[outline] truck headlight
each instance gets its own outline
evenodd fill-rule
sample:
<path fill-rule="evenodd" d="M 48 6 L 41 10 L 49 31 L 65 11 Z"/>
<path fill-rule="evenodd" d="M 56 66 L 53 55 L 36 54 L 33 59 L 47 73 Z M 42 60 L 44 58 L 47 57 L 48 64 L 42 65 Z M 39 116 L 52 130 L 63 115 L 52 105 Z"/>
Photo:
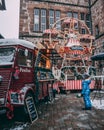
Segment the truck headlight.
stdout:
<path fill-rule="evenodd" d="M 3 78 L 0 74 L 0 85 L 2 83 L 3 79 Z"/>
<path fill-rule="evenodd" d="M 12 93 L 11 94 L 11 102 L 15 103 L 19 103 L 18 97 L 18 93 L 14 93 L 16 92 Z"/>

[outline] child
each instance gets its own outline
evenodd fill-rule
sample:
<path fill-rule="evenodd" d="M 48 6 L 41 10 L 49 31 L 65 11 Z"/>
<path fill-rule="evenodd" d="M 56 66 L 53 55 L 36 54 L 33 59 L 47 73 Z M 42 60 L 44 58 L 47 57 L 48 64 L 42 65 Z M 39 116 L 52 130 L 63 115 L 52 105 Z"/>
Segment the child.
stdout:
<path fill-rule="evenodd" d="M 91 79 L 89 78 L 90 76 L 88 74 L 84 74 L 83 78 L 85 79 L 83 80 L 82 81 L 82 89 L 81 94 L 83 97 L 83 99 L 85 104 L 85 108 L 82 109 L 84 110 L 91 110 L 92 105 L 90 99 L 90 86 L 89 86 L 91 82 Z"/>

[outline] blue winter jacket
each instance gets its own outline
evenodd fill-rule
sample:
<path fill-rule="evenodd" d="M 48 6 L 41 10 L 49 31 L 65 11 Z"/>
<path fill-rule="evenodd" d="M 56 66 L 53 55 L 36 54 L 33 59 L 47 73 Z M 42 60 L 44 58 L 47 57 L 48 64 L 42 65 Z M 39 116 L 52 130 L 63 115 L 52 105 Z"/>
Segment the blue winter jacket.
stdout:
<path fill-rule="evenodd" d="M 90 86 L 89 86 L 91 82 L 91 80 L 89 79 L 85 79 L 87 80 L 83 80 L 82 83 L 82 92 L 81 93 L 83 96 L 86 95 L 90 94 Z"/>

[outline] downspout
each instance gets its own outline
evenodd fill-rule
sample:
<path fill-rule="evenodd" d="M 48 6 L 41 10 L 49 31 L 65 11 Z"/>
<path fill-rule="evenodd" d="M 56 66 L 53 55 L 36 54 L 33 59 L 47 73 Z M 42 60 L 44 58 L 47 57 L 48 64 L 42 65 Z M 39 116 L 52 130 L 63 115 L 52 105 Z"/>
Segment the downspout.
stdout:
<path fill-rule="evenodd" d="M 92 23 L 92 19 L 91 6 L 91 0 L 89 0 L 89 11 L 90 15 L 91 27 L 91 34 L 93 34 Z"/>

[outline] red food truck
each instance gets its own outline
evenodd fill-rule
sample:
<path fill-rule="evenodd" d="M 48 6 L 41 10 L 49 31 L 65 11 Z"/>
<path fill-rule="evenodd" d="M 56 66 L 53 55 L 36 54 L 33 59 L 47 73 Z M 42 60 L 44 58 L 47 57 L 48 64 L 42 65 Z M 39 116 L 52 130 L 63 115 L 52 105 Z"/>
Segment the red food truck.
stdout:
<path fill-rule="evenodd" d="M 48 61 L 48 66 L 47 64 L 47 60 L 49 61 L 49 59 L 45 56 L 42 53 L 41 49 L 37 48 L 38 47 L 34 44 L 30 42 L 24 40 L 16 39 L 0 39 L 0 114 L 6 113 L 6 114 L 9 119 L 12 119 L 14 115 L 14 109 L 16 107 L 23 107 L 25 115 L 26 113 L 26 102 L 25 102 L 28 97 L 32 97 L 36 103 L 41 99 L 43 99 L 47 97 L 49 97 L 49 92 L 48 90 L 50 85 L 52 85 L 54 78 L 51 72 L 50 68 L 50 64 Z"/>

